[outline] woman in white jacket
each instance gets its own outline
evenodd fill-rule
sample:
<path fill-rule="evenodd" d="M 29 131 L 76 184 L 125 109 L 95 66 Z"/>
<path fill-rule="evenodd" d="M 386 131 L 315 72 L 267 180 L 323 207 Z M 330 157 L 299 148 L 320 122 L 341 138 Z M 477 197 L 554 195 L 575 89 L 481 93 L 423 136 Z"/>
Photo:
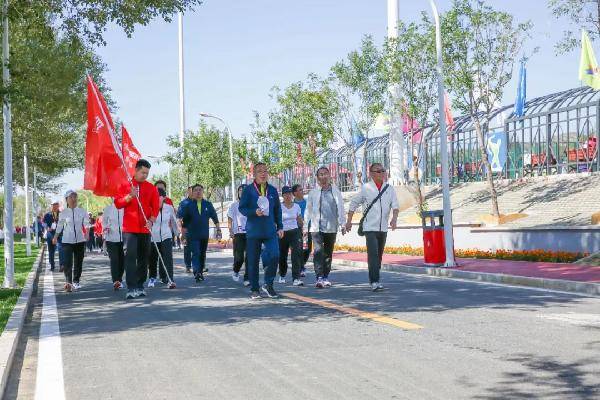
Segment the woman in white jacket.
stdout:
<path fill-rule="evenodd" d="M 392 229 L 396 229 L 399 210 L 399 205 L 394 188 L 384 182 L 385 170 L 380 163 L 373 163 L 369 169 L 372 180 L 362 186 L 360 191 L 351 199 L 345 230 L 350 231 L 352 227 L 352 217 L 358 207 L 362 205 L 363 213 L 371 206 L 364 218 L 363 225 L 363 230 L 366 241 L 368 260 L 369 280 L 373 291 L 382 290 L 383 286 L 380 282 L 380 271 L 383 253 L 387 236 L 389 215 L 392 210 L 392 217 L 389 225 Z"/>
<path fill-rule="evenodd" d="M 78 196 L 76 192 L 70 190 L 65 193 L 65 198 L 67 206 L 59 215 L 59 219 L 53 241 L 56 245 L 58 237 L 62 234 L 62 245 L 64 253 L 64 259 L 65 267 L 64 272 L 66 280 L 64 288 L 67 293 L 81 288 L 80 281 L 82 273 L 82 267 L 85 251 L 85 244 L 87 240 L 89 232 L 85 227 L 88 216 L 86 210 L 77 206 Z"/>
<path fill-rule="evenodd" d="M 115 291 L 124 287 L 122 283 L 125 268 L 124 263 L 124 250 L 122 226 L 123 222 L 124 209 L 119 209 L 112 203 L 103 210 L 103 232 L 110 262 L 112 282 Z"/>
<path fill-rule="evenodd" d="M 172 289 L 176 287 L 173 278 L 173 245 L 172 240 L 173 236 L 179 234 L 174 207 L 164 202 L 167 195 L 164 189 L 158 188 L 159 198 L 160 210 L 155 223 L 152 227 L 152 234 L 151 238 L 152 242 L 157 244 L 151 246 L 151 254 L 149 266 L 149 272 L 150 278 L 148 283 L 148 287 L 155 287 L 157 275 L 157 269 L 159 274 L 160 279 L 163 284 L 169 283 L 169 288 Z M 157 250 L 157 246 L 167 271 L 165 273 L 165 268 L 161 265 Z M 168 280 L 166 273 L 170 276 Z"/>

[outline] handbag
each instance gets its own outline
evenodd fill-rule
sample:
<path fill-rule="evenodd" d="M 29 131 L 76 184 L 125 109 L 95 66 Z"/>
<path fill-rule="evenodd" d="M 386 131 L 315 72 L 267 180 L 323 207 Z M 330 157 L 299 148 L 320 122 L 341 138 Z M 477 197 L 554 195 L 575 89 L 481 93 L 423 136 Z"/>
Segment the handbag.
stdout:
<path fill-rule="evenodd" d="M 360 221 L 359 222 L 359 226 L 357 232 L 358 236 L 364 236 L 363 225 L 365 219 L 368 213 L 374 204 L 374 203 L 378 201 L 389 186 L 389 184 L 386 184 L 373 201 L 372 201 L 364 212 L 362 217 Z"/>

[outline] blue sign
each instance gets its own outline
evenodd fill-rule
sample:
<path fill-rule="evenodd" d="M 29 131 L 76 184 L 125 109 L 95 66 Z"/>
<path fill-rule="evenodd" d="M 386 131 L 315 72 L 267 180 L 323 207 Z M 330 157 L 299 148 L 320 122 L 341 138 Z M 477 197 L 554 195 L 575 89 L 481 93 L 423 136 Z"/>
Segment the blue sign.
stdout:
<path fill-rule="evenodd" d="M 487 134 L 487 144 L 486 144 L 488 156 L 489 161 L 491 165 L 492 172 L 502 172 L 507 161 L 507 136 L 505 132 L 492 132 Z"/>

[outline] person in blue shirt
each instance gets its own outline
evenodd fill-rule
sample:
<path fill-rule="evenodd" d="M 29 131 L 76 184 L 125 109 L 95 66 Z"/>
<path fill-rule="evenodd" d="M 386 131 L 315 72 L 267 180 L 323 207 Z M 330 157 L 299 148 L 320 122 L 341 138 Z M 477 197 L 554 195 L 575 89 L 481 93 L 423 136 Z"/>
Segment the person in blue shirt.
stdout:
<path fill-rule="evenodd" d="M 242 193 L 239 204 L 239 212 L 248 218 L 246 224 L 248 269 L 251 286 L 251 299 L 260 298 L 259 287 L 259 261 L 263 244 L 267 255 L 263 260 L 264 276 L 265 284 L 261 289 L 266 296 L 273 298 L 277 297 L 273 284 L 278 266 L 279 250 L 279 244 L 278 239 L 283 236 L 281 206 L 277 189 L 268 183 L 268 166 L 264 163 L 256 163 L 254 167 L 254 181 L 246 187 Z"/>
<path fill-rule="evenodd" d="M 203 199 L 203 185 L 196 184 L 192 186 L 192 195 L 190 200 L 180 205 L 180 217 L 182 221 L 182 233 L 186 243 L 191 252 L 191 259 L 194 276 L 197 282 L 204 281 L 203 271 L 205 267 L 207 250 L 209 237 L 209 220 L 212 219 L 217 228 L 217 235 L 220 235 L 220 230 L 218 216 L 211 202 Z"/>
<path fill-rule="evenodd" d="M 53 243 L 53 240 L 58 223 L 59 219 L 59 201 L 54 201 L 51 206 L 51 210 L 43 216 L 43 223 L 46 229 L 46 238 L 50 268 L 51 272 L 55 270 L 55 254 L 58 246 Z"/>
<path fill-rule="evenodd" d="M 180 241 L 183 245 L 184 258 L 184 262 L 186 270 L 186 273 L 191 273 L 191 256 L 190 247 L 186 243 L 184 233 L 180 233 Z M 190 201 L 192 197 L 192 186 L 188 186 L 187 191 L 187 195 L 180 203 L 177 212 L 177 218 L 180 225 L 180 232 L 182 232 L 181 218 L 181 213 L 182 207 L 184 207 L 186 203 Z"/>

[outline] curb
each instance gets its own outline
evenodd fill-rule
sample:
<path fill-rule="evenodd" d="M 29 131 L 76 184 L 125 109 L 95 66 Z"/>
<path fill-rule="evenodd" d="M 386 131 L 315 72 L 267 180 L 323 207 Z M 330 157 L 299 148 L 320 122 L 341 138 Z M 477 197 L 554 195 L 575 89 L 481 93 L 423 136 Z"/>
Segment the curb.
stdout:
<path fill-rule="evenodd" d="M 33 290 L 33 286 L 39 273 L 46 247 L 42 246 L 35 261 L 31 271 L 28 276 L 25 284 L 3 332 L 0 338 L 0 397 L 4 397 L 6 387 L 12 366 L 13 358 L 21 336 L 24 323 L 31 301 Z"/>
<path fill-rule="evenodd" d="M 477 281 L 481 282 L 521 286 L 575 293 L 596 296 L 600 296 L 600 284 L 594 283 L 552 279 L 519 276 L 503 274 L 467 271 L 454 269 L 433 267 L 423 267 L 389 264 L 383 264 L 381 269 L 388 271 L 446 278 Z M 361 261 L 339 260 L 333 259 L 333 265 L 367 268 L 367 262 Z"/>

